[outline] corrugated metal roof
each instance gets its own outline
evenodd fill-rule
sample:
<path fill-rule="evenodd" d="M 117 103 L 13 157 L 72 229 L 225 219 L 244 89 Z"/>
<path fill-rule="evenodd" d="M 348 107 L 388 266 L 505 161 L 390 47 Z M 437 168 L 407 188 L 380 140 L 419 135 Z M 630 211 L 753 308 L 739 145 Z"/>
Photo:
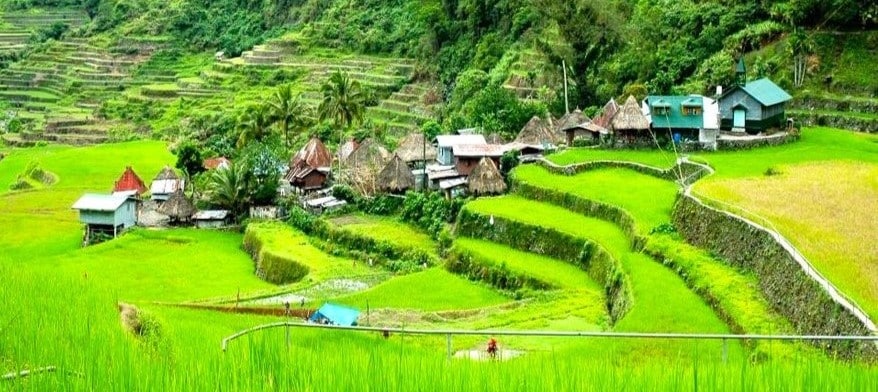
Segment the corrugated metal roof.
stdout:
<path fill-rule="evenodd" d="M 458 170 L 451 169 L 447 170 L 443 170 L 439 171 L 428 172 L 428 179 L 432 181 L 433 180 L 452 177 L 456 177 L 460 175 L 457 171 Z"/>
<path fill-rule="evenodd" d="M 85 194 L 76 201 L 72 208 L 78 210 L 107 211 L 115 211 L 130 198 L 125 195 L 86 194 Z"/>
<path fill-rule="evenodd" d="M 746 84 L 741 88 L 764 106 L 771 106 L 791 100 L 792 98 L 789 94 L 767 78 L 763 78 Z"/>
<path fill-rule="evenodd" d="M 156 180 L 151 183 L 150 190 L 151 194 L 170 194 L 174 193 L 177 189 L 183 187 L 183 180 L 168 179 L 164 180 Z"/>
<path fill-rule="evenodd" d="M 504 150 L 502 145 L 476 144 L 461 144 L 452 146 L 452 152 L 454 156 L 467 157 L 498 157 L 503 155 Z"/>
<path fill-rule="evenodd" d="M 483 135 L 477 134 L 472 135 L 441 135 L 437 136 L 437 142 L 439 147 L 452 147 L 456 145 L 468 144 L 471 145 L 476 145 L 478 144 L 483 145 L 487 144 L 485 139 Z"/>
<path fill-rule="evenodd" d="M 447 180 L 443 180 L 439 182 L 439 187 L 444 190 L 463 185 L 467 184 L 467 180 L 464 176 L 459 178 L 456 178 Z"/>
<path fill-rule="evenodd" d="M 685 115 L 683 112 L 683 106 L 692 107 L 699 107 L 703 106 L 702 96 L 648 96 L 645 101 L 651 120 L 653 129 L 677 128 L 692 129 L 699 129 L 703 127 L 704 122 L 703 111 L 696 115 Z M 667 109 L 667 114 L 658 114 L 655 108 Z"/>

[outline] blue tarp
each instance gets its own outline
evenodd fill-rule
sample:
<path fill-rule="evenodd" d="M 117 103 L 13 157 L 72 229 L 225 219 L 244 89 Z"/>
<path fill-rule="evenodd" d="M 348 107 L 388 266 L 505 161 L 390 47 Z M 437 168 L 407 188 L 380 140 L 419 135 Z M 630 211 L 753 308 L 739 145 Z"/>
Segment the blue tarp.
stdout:
<path fill-rule="evenodd" d="M 345 326 L 351 326 L 356 325 L 358 317 L 360 313 L 358 310 L 339 305 L 329 303 L 325 303 L 311 316 L 310 321 L 315 322 L 321 322 L 324 318 L 334 325 Z"/>

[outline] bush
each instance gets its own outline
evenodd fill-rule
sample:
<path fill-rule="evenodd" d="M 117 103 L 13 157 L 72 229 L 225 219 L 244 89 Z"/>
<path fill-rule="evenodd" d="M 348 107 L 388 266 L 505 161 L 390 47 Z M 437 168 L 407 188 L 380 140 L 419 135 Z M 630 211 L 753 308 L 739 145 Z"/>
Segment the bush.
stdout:
<path fill-rule="evenodd" d="M 275 254 L 270 251 L 263 251 L 260 256 L 260 267 L 263 272 L 263 279 L 269 282 L 277 284 L 282 284 L 296 282 L 305 277 L 309 272 L 308 267 L 294 260 Z"/>
<path fill-rule="evenodd" d="M 437 239 L 440 233 L 447 223 L 453 223 L 462 207 L 465 201 L 458 199 L 447 200 L 440 194 L 435 192 L 431 193 L 422 193 L 408 192 L 403 202 L 401 214 L 404 220 L 417 226 L 430 233 L 433 238 Z"/>

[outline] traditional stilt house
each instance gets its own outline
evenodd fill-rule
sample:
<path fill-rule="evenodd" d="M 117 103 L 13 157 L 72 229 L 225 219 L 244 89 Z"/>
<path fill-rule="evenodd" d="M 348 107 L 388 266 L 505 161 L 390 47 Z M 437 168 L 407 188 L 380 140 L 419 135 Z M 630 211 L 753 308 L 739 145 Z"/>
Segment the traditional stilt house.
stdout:
<path fill-rule="evenodd" d="M 483 195 L 500 194 L 506 191 L 507 187 L 502 175 L 499 170 L 497 165 L 490 159 L 486 158 L 481 159 L 478 164 L 473 170 L 467 179 L 469 192 L 474 195 Z"/>
<path fill-rule="evenodd" d="M 406 162 L 396 153 L 385 167 L 381 171 L 378 176 L 378 187 L 381 191 L 400 194 L 405 192 L 406 190 L 411 189 L 415 186 L 415 177 Z"/>
<path fill-rule="evenodd" d="M 139 197 L 148 191 L 143 181 L 133 170 L 129 165 L 119 179 L 115 182 L 113 190 L 114 193 L 121 192 L 132 192 Z"/>
<path fill-rule="evenodd" d="M 377 188 L 376 185 L 378 174 L 384 167 L 391 156 L 385 148 L 371 138 L 363 141 L 350 155 L 344 164 L 344 169 L 351 184 L 358 188 L 363 194 L 373 194 Z"/>
<path fill-rule="evenodd" d="M 619 107 L 615 100 L 616 99 L 611 98 L 602 108 L 599 114 L 592 119 L 591 123 L 596 129 L 609 130 L 611 127 L 611 121 L 616 114 L 619 110 Z"/>
<path fill-rule="evenodd" d="M 352 153 L 358 148 L 359 144 L 356 140 L 351 139 L 343 143 L 339 148 L 337 159 L 341 162 L 345 162 Z"/>
<path fill-rule="evenodd" d="M 96 233 L 101 233 L 105 235 L 110 235 L 115 238 L 120 233 L 136 224 L 136 201 L 133 197 L 123 194 L 106 195 L 96 194 L 85 194 L 71 207 L 79 212 L 80 220 L 85 226 L 83 245 L 91 243 Z"/>
<path fill-rule="evenodd" d="M 650 133 L 650 122 L 633 96 L 630 96 L 611 120 L 611 128 L 613 132 L 617 143 L 629 146 L 650 146 L 654 144 Z"/>
<path fill-rule="evenodd" d="M 189 222 L 196 211 L 193 205 L 186 197 L 181 187 L 174 192 L 173 192 L 167 200 L 158 207 L 157 211 L 162 214 L 167 215 L 170 219 L 171 223 L 182 223 Z"/>
<path fill-rule="evenodd" d="M 182 190 L 184 186 L 184 181 L 177 175 L 173 169 L 168 166 L 165 166 L 154 179 L 150 187 L 151 199 L 155 201 L 165 201 L 169 199 L 172 194 L 178 190 Z"/>
<path fill-rule="evenodd" d="M 313 137 L 297 153 L 291 160 L 287 172 L 284 177 L 284 180 L 288 181 L 290 185 L 303 191 L 309 191 L 323 188 L 327 181 L 331 170 L 332 156 L 327 147 L 317 138 Z"/>

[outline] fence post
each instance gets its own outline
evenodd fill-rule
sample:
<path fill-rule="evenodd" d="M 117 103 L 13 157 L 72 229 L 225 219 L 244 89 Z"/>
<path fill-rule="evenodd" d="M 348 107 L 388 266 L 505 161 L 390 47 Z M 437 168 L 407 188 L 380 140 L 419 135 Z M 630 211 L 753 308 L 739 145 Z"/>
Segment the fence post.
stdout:
<path fill-rule="evenodd" d="M 449 332 L 446 336 L 447 356 L 449 360 L 451 359 L 453 355 L 452 348 L 452 336 Z"/>
<path fill-rule="evenodd" d="M 722 359 L 723 363 L 727 363 L 728 351 L 728 342 L 726 338 L 723 338 L 722 341 L 723 345 L 722 350 Z"/>

